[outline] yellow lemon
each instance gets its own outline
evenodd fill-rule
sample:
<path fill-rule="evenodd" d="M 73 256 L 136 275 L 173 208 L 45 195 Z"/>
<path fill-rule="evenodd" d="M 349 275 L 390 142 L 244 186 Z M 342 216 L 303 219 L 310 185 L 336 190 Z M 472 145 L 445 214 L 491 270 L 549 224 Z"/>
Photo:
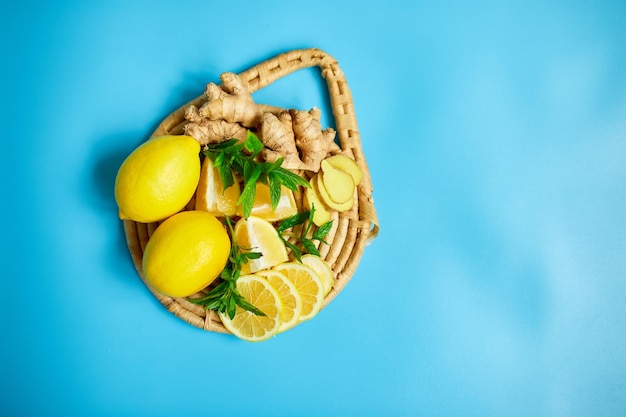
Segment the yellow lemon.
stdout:
<path fill-rule="evenodd" d="M 281 272 L 273 270 L 264 270 L 256 273 L 255 275 L 265 277 L 270 284 L 277 292 L 281 300 L 282 306 L 282 322 L 279 328 L 279 332 L 282 332 L 291 328 L 297 324 L 302 310 L 302 302 L 299 294 L 294 284 Z"/>
<path fill-rule="evenodd" d="M 178 135 L 156 137 L 147 141 L 134 150 L 122 164 L 117 174 L 115 184 L 115 198 L 118 205 L 120 218 L 145 223 L 160 221 L 180 211 L 190 200 L 196 189 L 200 175 L 199 144 L 193 137 Z"/>
<path fill-rule="evenodd" d="M 272 267 L 288 260 L 286 248 L 277 231 L 271 223 L 261 218 L 251 216 L 247 219 L 241 219 L 235 224 L 234 231 L 234 240 L 240 247 L 243 252 L 259 252 L 263 255 L 257 259 L 251 259 L 246 263 L 242 264 L 241 273 L 248 274 Z"/>
<path fill-rule="evenodd" d="M 325 296 L 329 293 L 333 286 L 335 281 L 334 276 L 332 269 L 328 263 L 320 257 L 315 255 L 310 254 L 306 254 L 301 257 L 302 263 L 310 267 L 317 273 L 321 280 L 323 286 L 324 294 Z"/>
<path fill-rule="evenodd" d="M 314 270 L 306 265 L 295 262 L 286 262 L 274 267 L 275 270 L 283 273 L 294 285 L 299 294 L 302 301 L 302 308 L 300 316 L 298 320 L 299 322 L 307 320 L 315 316 L 319 311 L 322 305 L 324 298 L 324 292 L 323 285 L 320 278 Z"/>
<path fill-rule="evenodd" d="M 230 253 L 230 239 L 223 225 L 216 217 L 205 211 L 184 211 L 170 217 L 158 226 L 146 245 L 143 256 L 143 269 L 145 278 L 152 287 L 159 292 L 169 296 L 178 297 L 185 297 L 193 294 L 206 287 L 219 276 L 226 264 Z"/>
<path fill-rule="evenodd" d="M 237 278 L 236 286 L 239 293 L 242 296 L 250 303 L 263 312 L 265 316 L 257 315 L 241 308 L 237 305 L 235 316 L 231 319 L 226 313 L 219 313 L 219 317 L 224 325 L 231 333 L 240 338 L 247 341 L 256 342 L 266 340 L 275 335 L 278 331 L 282 322 L 281 318 L 282 306 L 279 294 L 269 283 L 265 278 L 254 275 L 244 275 Z"/>

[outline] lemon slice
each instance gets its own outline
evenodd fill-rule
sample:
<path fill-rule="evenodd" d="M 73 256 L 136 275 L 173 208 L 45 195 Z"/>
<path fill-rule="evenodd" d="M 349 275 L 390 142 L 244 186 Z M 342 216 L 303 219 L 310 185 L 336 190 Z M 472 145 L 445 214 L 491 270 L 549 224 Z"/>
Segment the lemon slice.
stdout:
<path fill-rule="evenodd" d="M 302 309 L 302 302 L 299 294 L 294 284 L 281 272 L 273 270 L 267 270 L 265 271 L 261 271 L 256 274 L 267 279 L 270 284 L 278 293 L 280 297 L 283 309 L 282 312 L 282 324 L 280 325 L 279 332 L 285 331 L 295 326 L 298 322 Z"/>
<path fill-rule="evenodd" d="M 321 280 L 323 287 L 325 296 L 330 292 L 335 281 L 332 269 L 328 263 L 324 260 L 318 256 L 310 254 L 306 254 L 301 257 L 302 263 L 310 267 L 317 273 Z"/>
<path fill-rule="evenodd" d="M 301 322 L 312 318 L 318 313 L 322 305 L 324 298 L 324 294 L 323 285 L 317 273 L 311 268 L 303 264 L 296 262 L 285 262 L 274 267 L 274 270 L 281 272 L 293 283 L 300 296 L 302 303 L 302 310 L 298 321 Z"/>
<path fill-rule="evenodd" d="M 234 239 L 240 247 L 242 252 L 259 252 L 263 255 L 257 259 L 251 259 L 246 263 L 242 264 L 241 274 L 248 274 L 273 267 L 288 260 L 287 252 L 284 244 L 273 225 L 266 220 L 251 215 L 247 220 L 242 218 L 236 224 L 234 228 Z"/>
<path fill-rule="evenodd" d="M 237 289 L 241 295 L 250 303 L 263 312 L 265 316 L 257 315 L 241 308 L 237 305 L 235 317 L 231 320 L 226 313 L 219 313 L 219 317 L 226 328 L 233 334 L 241 339 L 252 342 L 264 341 L 275 335 L 278 331 L 282 322 L 281 318 L 282 306 L 280 297 L 278 293 L 270 283 L 263 277 L 252 275 L 244 275 L 237 279 Z"/>

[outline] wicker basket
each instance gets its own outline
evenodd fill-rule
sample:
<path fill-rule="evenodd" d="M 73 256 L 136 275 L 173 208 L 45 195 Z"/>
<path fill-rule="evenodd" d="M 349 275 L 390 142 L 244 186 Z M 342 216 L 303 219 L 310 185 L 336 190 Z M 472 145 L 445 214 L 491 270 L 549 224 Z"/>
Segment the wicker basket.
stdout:
<path fill-rule="evenodd" d="M 335 279 L 334 287 L 326 297 L 323 306 L 327 305 L 345 286 L 352 277 L 359 263 L 366 245 L 377 236 L 379 228 L 377 216 L 372 197 L 372 184 L 368 168 L 362 150 L 352 97 L 343 73 L 335 59 L 318 49 L 305 49 L 286 52 L 259 64 L 239 74 L 250 93 L 254 92 L 297 70 L 315 66 L 321 68 L 321 75 L 327 82 L 340 148 L 339 152 L 354 159 L 363 171 L 364 177 L 357 190 L 358 198 L 350 211 L 333 214 L 333 228 L 326 239 L 328 245 L 322 244 L 319 249 L 321 255 L 332 267 Z M 206 330 L 224 333 L 229 333 L 215 312 L 189 302 L 185 299 L 168 297 L 153 291 L 154 296 L 173 314 L 193 325 Z M 145 224 L 126 220 L 124 226 L 128 246 L 135 266 L 140 276 L 144 279 L 142 264 L 143 251 L 149 238 L 159 224 L 155 223 Z M 201 96 L 172 112 L 156 129 L 151 137 L 169 134 L 180 134 L 186 121 L 184 117 L 185 109 L 191 104 L 201 106 L 205 96 Z M 297 203 L 301 206 L 301 198 Z"/>

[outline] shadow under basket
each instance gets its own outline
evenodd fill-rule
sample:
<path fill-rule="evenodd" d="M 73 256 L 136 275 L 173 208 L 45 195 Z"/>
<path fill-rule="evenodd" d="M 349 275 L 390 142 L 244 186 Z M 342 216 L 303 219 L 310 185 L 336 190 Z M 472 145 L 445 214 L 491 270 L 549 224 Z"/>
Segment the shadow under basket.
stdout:
<path fill-rule="evenodd" d="M 339 153 L 348 156 L 356 162 L 363 172 L 363 179 L 357 188 L 357 198 L 351 210 L 343 212 L 332 212 L 333 226 L 326 238 L 327 243 L 319 246 L 320 255 L 332 268 L 335 281 L 332 289 L 325 298 L 323 306 L 328 305 L 343 289 L 355 273 L 367 244 L 377 237 L 379 230 L 378 220 L 372 196 L 372 184 L 370 175 L 362 149 L 354 108 L 352 96 L 343 73 L 335 59 L 321 50 L 313 48 L 286 52 L 254 66 L 239 74 L 248 91 L 252 93 L 297 70 L 316 66 L 321 69 L 321 76 L 326 80 L 340 149 L 332 151 L 329 155 Z M 161 304 L 173 314 L 192 325 L 209 331 L 229 333 L 215 312 L 181 298 L 168 297 L 156 292 L 148 284 L 148 287 Z M 142 265 L 143 251 L 151 235 L 157 227 L 158 223 L 141 223 L 125 220 L 124 229 L 130 253 L 134 264 L 141 278 L 145 281 Z M 203 95 L 178 108 L 163 121 L 150 137 L 172 134 L 182 134 L 185 122 L 185 109 L 192 104 L 199 107 L 205 99 Z M 302 198 L 296 198 L 299 211 L 304 211 Z"/>

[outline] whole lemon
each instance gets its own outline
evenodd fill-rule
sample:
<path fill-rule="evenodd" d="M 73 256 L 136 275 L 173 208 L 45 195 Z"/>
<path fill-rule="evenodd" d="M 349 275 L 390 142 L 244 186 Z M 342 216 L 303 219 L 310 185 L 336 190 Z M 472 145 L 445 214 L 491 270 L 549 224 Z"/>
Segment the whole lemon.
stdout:
<path fill-rule="evenodd" d="M 199 143 L 191 137 L 182 135 L 167 135 L 153 138 L 147 141 L 134 150 L 122 164 L 117 174 L 115 184 L 115 198 L 118 205 L 120 218 L 146 223 L 162 220 L 180 211 L 189 202 L 195 191 L 198 183 L 200 174 Z"/>
<path fill-rule="evenodd" d="M 185 297 L 193 294 L 207 286 L 217 278 L 225 266 L 229 256 L 231 245 L 230 239 L 222 223 L 213 215 L 204 211 L 184 211 L 170 217 L 158 226 L 145 247 L 142 264 L 145 278 L 152 287 L 159 292 L 169 296 L 178 297 Z"/>

